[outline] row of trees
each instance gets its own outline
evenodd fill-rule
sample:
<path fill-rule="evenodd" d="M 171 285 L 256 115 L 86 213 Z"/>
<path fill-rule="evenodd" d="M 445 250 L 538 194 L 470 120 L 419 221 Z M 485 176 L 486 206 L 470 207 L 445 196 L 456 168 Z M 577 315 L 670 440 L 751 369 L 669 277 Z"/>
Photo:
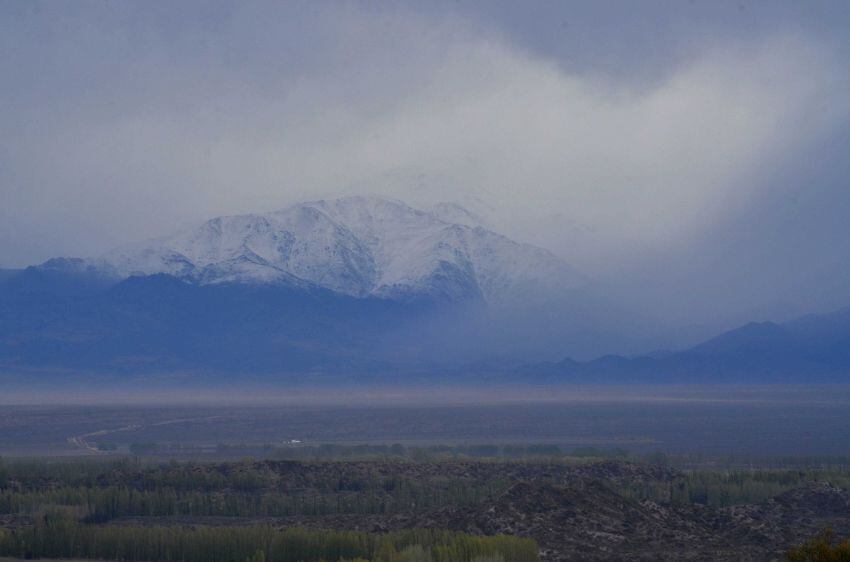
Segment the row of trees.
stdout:
<path fill-rule="evenodd" d="M 538 562 L 538 549 L 533 540 L 504 536 L 480 537 L 447 531 L 417 530 L 383 534 L 291 528 L 279 530 L 269 526 L 214 527 L 98 526 L 82 524 L 58 512 L 46 515 L 33 526 L 0 533 L 0 555 L 24 558 L 76 558 L 156 562 L 242 562 L 249 559 L 273 562 L 304 562 L 324 560 L 351 560 L 360 559 L 391 562 L 475 562 L 490 561 L 519 562 Z"/>
<path fill-rule="evenodd" d="M 459 484 L 443 487 L 425 485 L 397 487 L 389 490 L 334 491 L 323 493 L 293 491 L 286 493 L 272 491 L 260 493 L 229 491 L 184 491 L 166 487 L 152 490 L 139 490 L 122 486 L 111 486 L 103 488 L 63 487 L 40 491 L 18 491 L 8 490 L 0 492 L 0 514 L 33 514 L 51 506 L 71 506 L 80 508 L 90 522 L 104 522 L 120 516 L 233 516 L 237 517 L 352 514 L 380 514 L 427 510 L 452 505 L 470 505 L 478 503 L 494 493 L 486 489 L 487 484 L 465 487 Z"/>
<path fill-rule="evenodd" d="M 276 491 L 285 492 L 297 489 L 309 489 L 319 492 L 331 492 L 372 489 L 389 491 L 418 488 L 425 484 L 429 488 L 469 488 L 470 481 L 459 482 L 457 476 L 443 475 L 433 471 L 425 476 L 428 481 L 422 481 L 423 473 L 409 470 L 410 464 L 394 464 L 392 470 L 378 463 L 304 463 L 284 461 L 255 461 L 247 460 L 239 463 L 181 463 L 173 462 L 157 465 L 141 465 L 128 462 L 108 463 L 85 463 L 75 462 L 14 464 L 10 466 L 10 478 L 15 480 L 21 490 L 53 489 L 59 486 L 74 487 L 99 487 L 122 486 L 151 491 L 168 488 L 178 491 L 236 491 L 243 492 Z"/>
<path fill-rule="evenodd" d="M 454 475 L 383 472 L 366 463 L 347 465 L 318 464 L 306 465 L 284 462 L 246 462 L 219 464 L 186 464 L 172 463 L 147 468 L 131 463 L 100 464 L 60 463 L 48 465 L 13 465 L 11 479 L 15 485 L 0 487 L 0 514 L 33 514 L 51 506 L 74 506 L 92 522 L 104 522 L 119 516 L 272 516 L 354 514 L 379 514 L 428 510 L 445 506 L 474 505 L 494 496 L 507 486 L 507 481 L 497 478 L 469 478 L 462 473 Z M 79 473 L 67 468 L 80 468 Z"/>
<path fill-rule="evenodd" d="M 49 463 L 0 466 L 0 514 L 32 514 L 52 505 L 73 506 L 88 514 L 89 520 L 103 522 L 119 516 L 271 516 L 357 514 L 381 514 L 429 510 L 446 506 L 475 505 L 497 495 L 509 485 L 512 473 L 527 478 L 522 464 L 485 464 L 442 470 L 424 470 L 422 465 L 369 463 L 299 463 L 267 461 L 217 464 L 168 463 L 151 468 L 132 463 Z M 811 470 L 744 469 L 687 471 L 672 479 L 646 480 L 622 484 L 619 491 L 629 497 L 675 504 L 697 503 L 721 507 L 762 501 L 812 480 L 825 480 L 850 489 L 850 471 L 836 468 Z"/>

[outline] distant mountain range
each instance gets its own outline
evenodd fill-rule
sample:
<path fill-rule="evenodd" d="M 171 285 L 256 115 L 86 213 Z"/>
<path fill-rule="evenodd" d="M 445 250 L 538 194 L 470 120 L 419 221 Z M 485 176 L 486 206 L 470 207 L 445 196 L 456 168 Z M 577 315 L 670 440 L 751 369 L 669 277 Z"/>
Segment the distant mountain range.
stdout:
<path fill-rule="evenodd" d="M 421 211 L 398 201 L 369 196 L 303 203 L 274 213 L 221 217 L 175 235 L 122 248 L 94 258 L 57 258 L 23 270 L 0 270 L 0 374 L 42 373 L 183 376 L 214 380 L 251 375 L 286 382 L 376 381 L 397 383 L 448 380 L 456 382 L 496 381 L 511 383 L 675 383 L 844 382 L 850 373 L 850 308 L 827 315 L 814 315 L 784 324 L 750 324 L 684 351 L 633 357 L 606 356 L 592 361 L 523 362 L 506 351 L 493 360 L 493 349 L 476 348 L 486 332 L 510 340 L 509 326 L 520 322 L 511 312 L 546 304 L 546 298 L 580 300 L 583 277 L 549 251 L 513 240 L 480 226 L 476 217 L 458 205 L 443 204 Z M 577 311 L 576 316 L 592 315 L 593 303 L 553 311 Z M 547 325 L 531 333 L 559 336 L 558 328 Z M 569 339 L 581 330 L 574 328 L 559 337 Z M 492 310 L 508 310 L 499 318 Z"/>
<path fill-rule="evenodd" d="M 850 383 L 850 306 L 834 313 L 808 316 L 782 324 L 770 322 L 752 323 L 727 332 L 687 350 L 635 357 L 607 356 L 586 362 L 578 362 L 568 359 L 555 363 L 538 363 L 517 368 L 515 374 L 531 382 L 572 382 L 613 384 L 618 383 L 781 383 Z"/>

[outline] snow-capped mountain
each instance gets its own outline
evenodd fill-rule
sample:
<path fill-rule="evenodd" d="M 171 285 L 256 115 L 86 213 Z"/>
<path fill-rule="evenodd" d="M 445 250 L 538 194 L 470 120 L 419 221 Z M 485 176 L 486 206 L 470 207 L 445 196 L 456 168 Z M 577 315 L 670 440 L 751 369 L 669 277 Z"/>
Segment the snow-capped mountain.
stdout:
<path fill-rule="evenodd" d="M 84 260 L 77 265 L 116 278 L 163 273 L 197 284 L 245 283 L 260 284 L 284 283 L 299 286 L 317 286 L 354 297 L 374 296 L 402 300 L 424 298 L 447 300 L 481 298 L 490 303 L 498 303 L 519 295 L 563 290 L 578 285 L 582 278 L 568 265 L 545 249 L 513 241 L 475 224 L 475 216 L 456 205 L 441 204 L 426 212 L 392 199 L 358 196 L 302 203 L 271 213 L 220 217 L 171 236 L 115 250 L 96 258 Z"/>

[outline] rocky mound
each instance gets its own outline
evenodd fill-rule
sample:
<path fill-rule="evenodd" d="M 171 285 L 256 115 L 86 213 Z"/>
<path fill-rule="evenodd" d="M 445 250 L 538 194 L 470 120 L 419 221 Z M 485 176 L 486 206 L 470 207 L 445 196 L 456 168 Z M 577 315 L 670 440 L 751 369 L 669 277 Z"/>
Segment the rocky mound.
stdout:
<path fill-rule="evenodd" d="M 607 462 L 569 466 L 564 464 L 456 462 L 446 463 L 271 463 L 253 464 L 267 476 L 271 485 L 280 490 L 316 490 L 318 483 L 332 476 L 347 487 L 357 485 L 365 476 L 390 478 L 402 475 L 414 479 L 451 478 L 479 482 L 491 480 L 509 482 L 490 498 L 476 505 L 454 505 L 428 511 L 413 509 L 381 514 L 300 515 L 282 518 L 241 518 L 151 517 L 125 518 L 112 524 L 248 524 L 253 523 L 378 532 L 417 528 L 448 529 L 483 535 L 507 534 L 533 538 L 540 544 L 541 561 L 592 560 L 659 560 L 742 561 L 783 560 L 785 551 L 831 526 L 839 537 L 850 537 L 850 492 L 826 482 L 811 482 L 762 503 L 719 508 L 696 504 L 670 505 L 633 499 L 621 493 L 631 485 L 646 483 L 674 483 L 681 474 L 673 469 L 618 462 Z M 244 470 L 251 465 L 229 466 L 226 470 Z"/>
<path fill-rule="evenodd" d="M 782 560 L 788 547 L 801 543 L 826 527 L 832 527 L 839 536 L 850 536 L 850 493 L 827 483 L 813 483 L 779 496 L 765 503 L 720 509 L 697 505 L 670 506 L 648 501 L 636 501 L 618 494 L 602 481 L 586 481 L 574 486 L 518 482 L 494 500 L 478 506 L 448 508 L 425 514 L 408 513 L 385 516 L 359 516 L 299 517 L 277 520 L 276 524 L 343 529 L 355 529 L 376 532 L 415 528 L 442 528 L 483 535 L 508 534 L 533 538 L 538 542 L 542 561 L 607 560 L 648 560 L 749 561 Z"/>
<path fill-rule="evenodd" d="M 518 482 L 492 503 L 449 515 L 445 523 L 448 528 L 483 534 L 512 534 L 534 538 L 541 546 L 541 560 L 779 560 L 790 545 L 799 544 L 826 527 L 832 527 L 839 536 L 850 536 L 850 493 L 828 483 L 815 482 L 783 494 L 763 504 L 717 509 L 699 505 L 665 506 L 649 501 L 638 502 L 621 496 L 600 481 L 590 481 L 579 487 L 564 487 Z"/>

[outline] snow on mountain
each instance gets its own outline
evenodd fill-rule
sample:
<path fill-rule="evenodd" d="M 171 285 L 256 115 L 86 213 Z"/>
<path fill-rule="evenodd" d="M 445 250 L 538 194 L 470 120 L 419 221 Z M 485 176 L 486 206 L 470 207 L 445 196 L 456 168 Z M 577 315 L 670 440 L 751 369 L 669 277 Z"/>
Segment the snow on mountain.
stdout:
<path fill-rule="evenodd" d="M 164 273 L 195 283 L 283 283 L 299 286 L 315 285 L 352 296 L 375 296 L 398 299 L 433 298 L 443 300 L 481 298 L 493 304 L 530 291 L 558 291 L 578 285 L 582 278 L 568 265 L 545 249 L 515 242 L 475 224 L 475 216 L 456 205 L 440 204 L 428 213 L 392 199 L 359 196 L 302 203 L 273 213 L 220 217 L 208 221 L 201 226 L 168 237 L 114 250 L 101 257 L 83 261 L 85 267 L 116 278 Z"/>
<path fill-rule="evenodd" d="M 486 226 L 484 221 L 481 217 L 462 206 L 455 203 L 447 202 L 440 202 L 430 208 L 430 212 L 436 217 L 442 221 L 454 224 L 459 224 L 473 227 L 478 226 Z"/>

